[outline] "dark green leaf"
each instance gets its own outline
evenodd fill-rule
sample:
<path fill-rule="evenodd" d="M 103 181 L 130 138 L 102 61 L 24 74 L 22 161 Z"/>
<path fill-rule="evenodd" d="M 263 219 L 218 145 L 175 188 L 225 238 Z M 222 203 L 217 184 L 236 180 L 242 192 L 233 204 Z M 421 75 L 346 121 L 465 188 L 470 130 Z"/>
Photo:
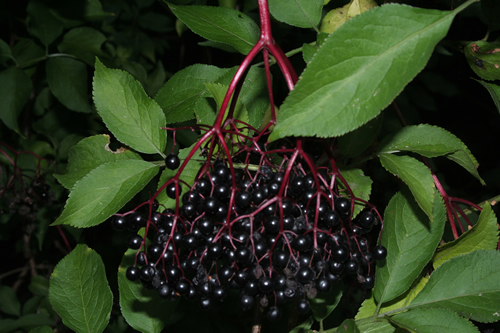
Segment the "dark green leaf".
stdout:
<path fill-rule="evenodd" d="M 487 89 L 498 111 L 500 112 L 500 86 L 487 82 L 480 80 L 475 80 L 478 82 L 484 87 Z"/>
<path fill-rule="evenodd" d="M 53 330 L 48 326 L 40 326 L 35 328 L 34 328 L 29 331 L 29 333 L 53 333 Z"/>
<path fill-rule="evenodd" d="M 353 158 L 358 156 L 368 148 L 374 142 L 378 135 L 382 126 L 383 120 L 382 114 L 359 128 L 342 136 L 338 138 L 338 145 L 340 150 L 342 154 L 349 158 Z"/>
<path fill-rule="evenodd" d="M 20 316 L 21 312 L 21 305 L 13 289 L 9 287 L 4 285 L 0 285 L 0 310 L 6 314 L 14 316 Z"/>
<path fill-rule="evenodd" d="M 391 317 L 391 322 L 402 328 L 406 329 L 412 332 L 426 333 L 445 332 L 470 333 L 479 333 L 479 330 L 470 321 L 447 309 L 428 309 L 422 308 L 420 309 L 414 309 Z"/>
<path fill-rule="evenodd" d="M 433 258 L 433 263 L 434 269 L 438 267 L 444 262 L 454 257 L 481 249 L 496 249 L 499 241 L 499 228 L 496 217 L 489 204 L 486 204 L 481 213 L 478 222 L 472 228 L 468 230 L 457 239 L 447 243 L 439 247 Z"/>
<path fill-rule="evenodd" d="M 391 333 L 395 332 L 395 327 L 390 324 L 390 323 L 382 321 L 364 321 L 360 323 L 357 323 L 359 331 L 362 333 Z"/>
<path fill-rule="evenodd" d="M 132 250 L 128 250 L 125 254 L 118 271 L 118 282 L 120 298 L 120 305 L 122 314 L 129 325 L 136 330 L 141 332 L 156 333 L 160 333 L 165 325 L 168 324 L 170 317 L 179 303 L 161 299 L 156 290 L 147 290 L 139 281 L 133 282 L 127 279 L 125 275 L 127 268 L 134 264 L 135 255 L 136 251 Z"/>
<path fill-rule="evenodd" d="M 436 45 L 446 34 L 455 15 L 474 1 L 472 0 L 452 12 L 429 10 L 394 4 L 374 8 L 351 19 L 329 36 L 302 74 L 300 79 L 281 107 L 277 124 L 270 138 L 272 140 L 288 136 L 314 136 L 325 137 L 338 136 L 354 130 L 372 119 L 396 97 L 404 87 L 426 64 Z"/>
<path fill-rule="evenodd" d="M 93 112 L 89 102 L 87 79 L 87 66 L 83 63 L 77 60 L 70 58 L 59 57 L 50 59 L 46 63 L 47 80 L 52 93 L 62 104 L 71 110 L 81 112 L 88 113 Z"/>
<path fill-rule="evenodd" d="M 269 8 L 271 15 L 279 21 L 298 27 L 307 28 L 316 27 L 319 23 L 321 17 L 323 5 L 323 0 L 269 0 Z"/>
<path fill-rule="evenodd" d="M 16 320 L 16 327 L 19 329 L 28 330 L 34 328 L 38 326 L 47 325 L 53 325 L 54 319 L 53 319 L 42 313 L 35 313 L 31 314 L 25 315 Z"/>
<path fill-rule="evenodd" d="M 93 87 L 94 101 L 98 112 L 106 125 L 118 140 L 136 150 L 140 152 L 152 154 L 157 153 L 164 156 L 163 152 L 166 145 L 166 131 L 160 128 L 166 125 L 165 116 L 158 104 L 148 97 L 140 83 L 135 80 L 131 75 L 121 70 L 106 68 L 97 58 Z"/>
<path fill-rule="evenodd" d="M 79 27 L 71 30 L 64 35 L 62 42 L 58 44 L 58 49 L 60 52 L 72 54 L 92 66 L 94 66 L 96 56 L 104 55 L 101 49 L 102 44 L 106 41 L 106 37 L 99 31 L 90 27 Z"/>
<path fill-rule="evenodd" d="M 498 18 L 500 14 L 500 4 L 498 1 L 494 0 L 481 0 L 481 5 L 483 12 L 486 16 L 489 22 L 489 29 L 490 31 L 494 31 L 500 29 L 500 22 Z"/>
<path fill-rule="evenodd" d="M 147 92 L 149 96 L 154 96 L 158 93 L 159 89 L 163 86 L 166 80 L 167 76 L 167 74 L 161 61 L 158 61 L 158 62 L 154 70 L 148 75 L 145 87 L 146 91 Z"/>
<path fill-rule="evenodd" d="M 256 23 L 245 14 L 233 9 L 220 7 L 202 6 L 181 6 L 169 4 L 170 9 L 177 18 L 187 25 L 193 32 L 209 40 L 228 44 L 232 46 L 242 53 L 246 55 L 259 40 L 260 32 Z"/>
<path fill-rule="evenodd" d="M 458 313 L 464 317 L 481 322 L 497 322 L 500 315 L 500 253 L 496 250 L 479 250 L 461 256 L 455 257 L 445 262 L 433 272 L 428 283 L 407 308 L 447 308 Z"/>
<path fill-rule="evenodd" d="M 12 55 L 11 50 L 8 44 L 4 41 L 0 39 L 0 64 L 1 64 L 9 60 L 10 59 L 14 59 Z"/>
<path fill-rule="evenodd" d="M 140 160 L 118 160 L 120 161 L 111 162 L 104 164 L 91 171 L 82 179 L 75 184 L 70 194 L 65 207 L 61 215 L 52 225 L 65 224 L 80 228 L 89 227 L 100 224 L 121 208 L 151 180 L 158 172 L 158 167 L 148 162 Z"/>
<path fill-rule="evenodd" d="M 148 13 L 141 14 L 138 18 L 138 23 L 142 28 L 158 32 L 166 32 L 174 30 L 174 24 L 173 20 L 169 17 L 163 14 L 155 12 L 146 12 Z"/>
<path fill-rule="evenodd" d="M 354 194 L 355 197 L 368 201 L 370 197 L 372 186 L 372 181 L 370 177 L 364 175 L 363 171 L 360 169 L 341 169 L 341 173 L 342 177 L 346 180 Z M 366 207 L 364 204 L 359 204 L 357 201 L 355 204 L 352 218 L 353 218 Z M 339 188 L 345 188 L 344 184 L 341 182 L 339 182 Z"/>
<path fill-rule="evenodd" d="M 103 10 L 101 2 L 98 0 L 90 0 L 86 1 L 84 17 L 88 20 L 101 20 L 115 15 L 116 14 L 110 12 L 106 12 Z"/>
<path fill-rule="evenodd" d="M 347 319 L 342 322 L 342 324 L 338 327 L 337 332 L 340 333 L 342 332 L 347 333 L 360 333 L 360 331 L 357 326 L 355 321 L 352 319 Z"/>
<path fill-rule="evenodd" d="M 434 181 L 431 173 L 428 167 L 421 162 L 414 158 L 409 156 L 401 156 L 390 154 L 380 154 L 379 156 L 382 166 L 388 171 L 401 179 L 410 189 L 417 202 L 422 209 L 432 221 L 433 217 L 434 187 L 435 189 Z"/>
<path fill-rule="evenodd" d="M 343 293 L 343 283 L 337 283 L 332 289 L 329 293 L 325 294 L 318 295 L 316 298 L 309 300 L 310 306 L 314 317 L 317 321 L 321 321 L 328 317 L 330 314 L 336 307 L 340 301 Z"/>
<path fill-rule="evenodd" d="M 478 76 L 486 80 L 496 80 L 500 79 L 500 42 L 491 43 L 484 41 L 477 41 L 471 43 L 464 48 L 464 53 L 470 66 Z"/>
<path fill-rule="evenodd" d="M 477 171 L 479 164 L 468 148 L 459 138 L 442 128 L 426 124 L 422 124 L 417 126 L 406 126 L 394 135 L 384 139 L 379 148 L 379 153 L 394 153 L 404 151 L 408 151 L 417 153 L 426 157 L 444 156 L 460 165 L 477 178 L 484 186 L 484 182 L 479 175 Z"/>
<path fill-rule="evenodd" d="M 103 331 L 107 325 L 109 320 L 113 301 L 113 296 L 107 281 L 104 265 L 100 256 L 93 250 L 82 244 L 78 244 L 74 250 L 60 261 L 55 268 L 51 276 L 49 294 L 50 301 L 54 308 L 61 317 L 63 323 L 71 329 L 79 333 L 82 332 L 97 333 Z"/>
<path fill-rule="evenodd" d="M 48 296 L 49 292 L 49 280 L 42 276 L 39 275 L 31 277 L 31 281 L 29 287 L 28 287 L 31 292 L 35 295 L 42 296 Z"/>
<path fill-rule="evenodd" d="M 399 192 L 391 199 L 384 213 L 384 230 L 382 234 L 381 244 L 386 247 L 388 255 L 383 266 L 377 267 L 373 292 L 378 303 L 384 303 L 392 300 L 406 291 L 411 285 L 431 258 L 442 236 L 444 228 L 446 215 L 445 207 L 440 195 L 436 193 L 434 201 L 433 222 L 422 212 L 408 193 L 403 194 Z"/>
<path fill-rule="evenodd" d="M 80 140 L 80 142 L 70 149 L 68 158 L 67 173 L 63 175 L 59 175 L 55 174 L 54 177 L 65 187 L 71 190 L 75 184 L 92 170 L 103 164 L 120 160 L 127 160 L 129 159 L 138 160 L 142 159 L 139 155 L 123 147 L 114 151 L 109 148 L 110 140 L 109 135 L 97 135 Z"/>
<path fill-rule="evenodd" d="M 12 50 L 13 55 L 16 60 L 17 64 L 20 68 L 24 68 L 35 64 L 35 63 L 44 59 L 45 53 L 43 49 L 35 43 L 35 41 L 31 39 L 22 39 L 15 44 Z"/>
<path fill-rule="evenodd" d="M 60 36 L 63 31 L 63 26 L 62 22 L 58 20 L 54 14 L 41 2 L 33 1 L 28 3 L 27 10 L 29 21 L 29 25 L 31 33 L 36 37 L 46 46 L 52 43 L 56 38 Z"/>
<path fill-rule="evenodd" d="M 0 73 L 0 109 L 2 110 L 0 113 L 0 118 L 7 127 L 19 133 L 18 121 L 18 117 L 27 101 L 32 89 L 32 82 L 25 72 L 14 67 L 13 67 L 1 72 Z"/>
<path fill-rule="evenodd" d="M 173 123 L 189 120 L 194 118 L 195 103 L 202 97 L 207 96 L 208 90 L 204 83 L 211 83 L 215 82 L 223 75 L 229 71 L 229 69 L 222 69 L 214 66 L 197 64 L 186 68 L 178 72 L 170 78 L 168 82 L 161 88 L 155 97 L 155 100 L 163 110 L 166 116 L 166 123 Z"/>
<path fill-rule="evenodd" d="M 290 331 L 290 333 L 304 333 L 313 332 L 311 329 L 311 327 L 314 323 L 315 321 L 313 316 L 310 316 L 310 317 L 300 324 Z"/>
<path fill-rule="evenodd" d="M 317 46 L 308 44 L 303 44 L 302 48 L 303 58 L 306 63 L 309 63 L 316 52 L 317 52 L 318 48 Z"/>

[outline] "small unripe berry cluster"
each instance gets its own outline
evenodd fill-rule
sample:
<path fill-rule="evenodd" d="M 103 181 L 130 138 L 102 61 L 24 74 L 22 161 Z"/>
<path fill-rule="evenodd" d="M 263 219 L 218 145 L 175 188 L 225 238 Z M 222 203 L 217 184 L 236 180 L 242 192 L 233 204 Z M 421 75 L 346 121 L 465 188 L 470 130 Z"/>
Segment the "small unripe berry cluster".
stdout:
<path fill-rule="evenodd" d="M 337 184 L 340 174 L 334 165 L 318 167 L 314 164 L 319 157 L 326 155 L 334 163 L 327 150 L 323 151 L 313 142 L 297 139 L 294 143 L 279 144 L 273 150 L 256 141 L 235 143 L 229 150 L 235 152 L 229 159 L 220 154 L 214 159 L 207 159 L 189 190 L 183 194 L 177 177 L 164 185 L 167 196 L 176 200 L 176 208 L 166 209 L 157 204 L 151 205 L 150 219 L 136 211 L 124 216 L 116 216 L 113 221 L 115 228 L 137 230 L 146 226 L 147 241 L 135 233 L 128 238 L 129 248 L 137 250 L 135 264 L 127 268 L 126 275 L 129 280 L 140 280 L 146 288 L 156 288 L 161 298 L 174 299 L 183 296 L 189 299 L 197 299 L 202 309 L 209 309 L 213 303 L 224 299 L 229 289 L 239 290 L 239 305 L 245 310 L 251 309 L 257 303 L 266 308 L 269 320 L 278 320 L 281 314 L 279 304 L 294 301 L 298 313 L 307 313 L 309 309 L 308 299 L 316 298 L 317 293 L 328 293 L 333 285 L 345 277 L 355 278 L 363 288 L 370 289 L 374 286 L 373 261 L 386 259 L 386 249 L 381 246 L 372 247 L 364 236 L 378 222 L 379 217 L 374 207 L 366 203 L 366 209 L 353 219 L 354 199 L 351 192 L 341 195 Z M 170 169 L 178 169 L 180 162 L 176 155 L 168 155 L 165 165 Z"/>

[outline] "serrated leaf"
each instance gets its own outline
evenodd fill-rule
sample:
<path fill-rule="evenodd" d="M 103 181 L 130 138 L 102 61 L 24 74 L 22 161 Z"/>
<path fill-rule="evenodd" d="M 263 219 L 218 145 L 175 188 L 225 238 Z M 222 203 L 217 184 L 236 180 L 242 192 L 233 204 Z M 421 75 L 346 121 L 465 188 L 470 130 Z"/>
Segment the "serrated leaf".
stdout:
<path fill-rule="evenodd" d="M 347 333 L 360 333 L 360 331 L 357 326 L 355 321 L 352 319 L 347 319 L 342 322 L 342 324 L 337 328 L 337 332 L 340 333 L 342 332 Z"/>
<path fill-rule="evenodd" d="M 213 83 L 206 83 L 207 88 L 215 100 L 217 104 L 217 110 L 221 109 L 223 101 L 229 87 L 225 85 L 221 84 Z M 239 120 L 247 124 L 249 123 L 249 118 L 248 113 L 246 109 L 242 103 L 238 100 L 235 107 L 233 114 L 234 119 Z M 228 105 L 229 105 L 225 113 L 224 121 L 227 117 L 229 111 L 229 107 L 231 104 L 231 100 Z M 242 127 L 243 125 L 237 126 Z"/>
<path fill-rule="evenodd" d="M 61 103 L 69 109 L 75 111 L 87 113 L 93 112 L 92 111 L 89 101 L 87 78 L 87 66 L 83 63 L 75 59 L 63 57 L 50 58 L 46 63 L 46 68 L 47 80 L 52 93 Z"/>
<path fill-rule="evenodd" d="M 336 30 L 343 24 L 351 18 L 377 6 L 376 2 L 372 0 L 351 0 L 351 2 L 347 4 L 342 7 L 334 9 L 328 12 L 323 19 L 321 23 L 320 32 L 331 33 Z"/>
<path fill-rule="evenodd" d="M 482 86 L 486 88 L 490 95 L 498 111 L 500 112 L 500 86 L 487 82 L 480 80 L 474 80 L 478 82 L 479 82 Z"/>
<path fill-rule="evenodd" d="M 434 191 L 435 185 L 430 170 L 423 163 L 412 157 L 408 156 L 401 156 L 389 154 L 380 154 L 379 156 L 382 166 L 388 171 L 398 177 L 408 186 L 420 207 L 432 221 L 433 219 L 433 213 Z"/>
<path fill-rule="evenodd" d="M 70 190 L 72 189 L 76 182 L 80 180 L 92 170 L 103 164 L 120 160 L 126 160 L 130 159 L 137 160 L 141 160 L 141 157 L 137 154 L 123 147 L 113 151 L 109 148 L 110 140 L 109 135 L 97 135 L 83 139 L 70 149 L 68 157 L 67 173 L 62 175 L 54 174 L 54 177 L 66 188 Z"/>
<path fill-rule="evenodd" d="M 472 2 L 472 0 L 451 12 L 429 10 L 394 4 L 390 4 L 372 9 L 351 19 L 329 36 L 306 68 L 294 89 L 288 96 L 280 109 L 277 124 L 269 139 L 274 140 L 288 136 L 312 136 L 325 137 L 340 136 L 361 126 L 377 115 L 400 93 L 404 86 L 422 70 L 433 51 L 434 47 L 446 34 L 455 15 Z"/>
<path fill-rule="evenodd" d="M 313 299 L 309 300 L 311 310 L 316 321 L 321 321 L 328 317 L 330 314 L 336 307 L 339 303 L 343 293 L 344 284 L 341 282 L 335 285 L 329 293 L 320 295 Z"/>
<path fill-rule="evenodd" d="M 183 6 L 167 3 L 175 16 L 190 28 L 195 33 L 209 40 L 229 44 L 243 54 L 247 54 L 259 40 L 260 32 L 258 26 L 252 19 L 242 12 L 229 8 L 206 6 Z"/>
<path fill-rule="evenodd" d="M 390 324 L 389 322 L 381 321 L 365 321 L 358 323 L 359 332 L 364 333 L 391 333 L 395 332 L 395 327 Z"/>
<path fill-rule="evenodd" d="M 478 76 L 486 80 L 496 80 L 500 79 L 500 43 L 496 42 L 492 43 L 480 40 L 471 43 L 464 47 L 464 54 L 470 66 Z"/>
<path fill-rule="evenodd" d="M 29 20 L 29 24 L 31 34 L 38 38 L 46 47 L 53 42 L 56 38 L 60 36 L 63 31 L 63 26 L 62 22 L 58 20 L 54 14 L 46 7 L 44 3 L 40 2 L 32 1 L 34 2 L 29 2 L 26 10 L 28 14 Z"/>
<path fill-rule="evenodd" d="M 84 332 L 95 333 L 102 332 L 106 327 L 110 317 L 113 300 L 113 296 L 107 281 L 104 265 L 100 256 L 93 250 L 82 244 L 78 244 L 73 251 L 62 259 L 56 266 L 51 276 L 49 294 L 50 303 L 61 317 L 63 323 L 71 329 L 79 333 Z"/>
<path fill-rule="evenodd" d="M 442 263 L 454 257 L 478 250 L 482 249 L 486 250 L 491 249 L 496 249 L 499 241 L 499 229 L 496 217 L 489 204 L 487 203 L 484 207 L 480 215 L 478 222 L 469 230 L 468 230 L 457 239 L 447 243 L 439 247 L 433 258 L 433 267 L 435 268 L 439 267 Z"/>
<path fill-rule="evenodd" d="M 104 55 L 101 49 L 102 44 L 106 41 L 106 36 L 96 29 L 89 27 L 78 27 L 73 29 L 72 29 L 65 34 L 62 40 L 58 45 L 58 50 L 63 53 L 71 54 L 86 62 L 86 63 L 94 67 L 96 56 Z"/>
<path fill-rule="evenodd" d="M 310 62 L 315 53 L 317 52 L 318 48 L 317 46 L 304 43 L 302 47 L 303 58 L 306 63 L 306 64 Z"/>
<path fill-rule="evenodd" d="M 115 213 L 129 201 L 158 173 L 158 167 L 148 162 L 140 160 L 118 160 L 120 161 L 110 162 L 102 165 L 89 172 L 86 176 L 75 184 L 66 203 L 64 210 L 61 215 L 52 225 L 65 224 L 80 228 L 90 227 L 101 223 Z"/>
<path fill-rule="evenodd" d="M 8 69 L 0 72 L 0 109 L 2 110 L 0 113 L 0 118 L 9 129 L 19 132 L 18 122 L 18 118 L 22 110 L 28 99 L 32 89 L 32 82 L 25 72 L 14 67 Z"/>
<path fill-rule="evenodd" d="M 21 305 L 13 289 L 9 287 L 4 285 L 0 285 L 0 310 L 6 314 L 14 316 L 20 316 L 21 312 Z"/>
<path fill-rule="evenodd" d="M 349 158 L 353 158 L 358 156 L 366 150 L 369 146 L 373 144 L 379 133 L 382 126 L 383 120 L 382 114 L 359 128 L 342 136 L 338 138 L 338 145 L 340 152 L 344 155 Z"/>
<path fill-rule="evenodd" d="M 99 114 L 108 128 L 119 141 L 140 152 L 152 154 L 157 153 L 162 155 L 166 145 L 166 131 L 160 128 L 166 125 L 165 116 L 160 107 L 155 101 L 148 97 L 140 83 L 129 74 L 121 70 L 106 68 L 97 58 L 95 65 L 96 69 L 93 84 L 93 95 L 95 104 Z"/>
<path fill-rule="evenodd" d="M 383 140 L 379 147 L 379 153 L 392 153 L 406 151 L 417 153 L 426 157 L 430 157 L 445 156 L 463 167 L 480 181 L 484 186 L 484 182 L 479 175 L 477 171 L 479 164 L 465 144 L 453 134 L 442 128 L 426 124 L 422 124 L 415 126 L 406 126 L 392 136 L 389 136 Z"/>
<path fill-rule="evenodd" d="M 302 28 L 309 28 L 316 27 L 319 23 L 321 17 L 323 5 L 323 0 L 269 0 L 269 10 L 272 16 L 277 20 L 288 24 L 294 26 Z"/>
<path fill-rule="evenodd" d="M 437 192 L 434 200 L 433 219 L 431 223 L 428 217 L 422 212 L 408 193 L 403 194 L 399 191 L 390 201 L 384 213 L 384 230 L 380 243 L 387 248 L 387 257 L 384 265 L 376 269 L 375 284 L 373 294 L 378 303 L 385 303 L 394 299 L 408 290 L 414 281 L 431 258 L 443 234 L 446 217 L 445 205 Z"/>
<path fill-rule="evenodd" d="M 141 332 L 160 333 L 177 306 L 178 302 L 167 301 L 160 298 L 157 291 L 146 289 L 139 281 L 134 282 L 127 279 L 125 274 L 128 267 L 134 264 L 134 260 L 136 251 L 128 249 L 125 254 L 120 265 L 118 272 L 118 283 L 120 298 L 120 306 L 122 314 L 129 325 L 136 330 Z"/>
<path fill-rule="evenodd" d="M 369 201 L 370 196 L 373 182 L 370 177 L 364 175 L 363 171 L 360 169 L 341 169 L 341 173 L 342 177 L 346 180 L 349 185 L 355 197 L 362 199 L 366 201 Z M 357 203 L 356 201 L 352 217 L 353 218 L 358 215 L 366 206 Z M 345 188 L 344 184 L 339 181 L 337 185 L 341 188 Z"/>
<path fill-rule="evenodd" d="M 455 257 L 445 262 L 433 272 L 428 283 L 407 308 L 415 308 L 419 307 L 430 308 L 447 308 L 467 318 L 481 322 L 493 322 L 498 321 L 500 314 L 500 253 L 496 250 L 479 250 L 461 256 Z"/>
<path fill-rule="evenodd" d="M 196 64 L 180 71 L 173 75 L 157 93 L 155 100 L 163 110 L 165 114 L 167 123 L 174 123 L 189 120 L 194 118 L 194 114 L 196 102 L 207 94 L 207 88 L 204 83 L 212 82 L 216 82 L 219 78 L 230 70 L 208 65 Z"/>
<path fill-rule="evenodd" d="M 406 329 L 412 332 L 425 333 L 445 332 L 474 333 L 479 333 L 479 330 L 470 321 L 447 309 L 423 309 L 414 309 L 391 317 L 391 322 L 402 328 Z"/>

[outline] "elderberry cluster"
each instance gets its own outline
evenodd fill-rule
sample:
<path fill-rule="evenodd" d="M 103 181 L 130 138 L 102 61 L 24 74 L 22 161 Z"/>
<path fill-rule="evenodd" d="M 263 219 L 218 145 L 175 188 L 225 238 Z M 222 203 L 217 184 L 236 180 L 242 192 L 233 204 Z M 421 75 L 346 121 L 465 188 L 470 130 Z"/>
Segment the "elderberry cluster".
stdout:
<path fill-rule="evenodd" d="M 157 289 L 160 296 L 169 299 L 176 299 L 181 296 L 197 301 L 204 310 L 210 308 L 213 302 L 222 301 L 230 288 L 239 291 L 239 305 L 246 311 L 258 303 L 265 308 L 269 320 L 277 320 L 281 315 L 280 304 L 294 301 L 298 313 L 307 313 L 309 309 L 308 299 L 316 298 L 317 293 L 328 293 L 333 285 L 345 277 L 352 279 L 368 290 L 374 286 L 373 261 L 385 259 L 387 252 L 383 246 L 372 246 L 364 236 L 379 220 L 375 208 L 369 205 L 353 219 L 354 197 L 340 191 L 337 182 L 340 173 L 331 166 L 317 167 L 313 164 L 321 155 L 313 156 L 302 148 L 304 143 L 298 139 L 296 144 L 269 149 L 257 142 L 237 145 L 230 162 L 241 161 L 242 168 L 237 168 L 222 156 L 206 161 L 188 192 L 182 194 L 179 182 L 169 181 L 164 188 L 168 197 L 176 200 L 176 208 L 166 209 L 157 203 L 153 204 L 148 217 L 135 211 L 123 216 L 115 216 L 113 223 L 115 228 L 135 231 L 146 227 L 146 239 L 134 233 L 128 239 L 128 247 L 137 250 L 135 264 L 127 268 L 126 275 L 131 281 L 139 280 L 147 288 Z M 168 155 L 166 162 L 167 168 L 176 169 L 180 164 L 175 155 Z M 257 168 L 251 168 L 251 161 L 256 161 Z"/>

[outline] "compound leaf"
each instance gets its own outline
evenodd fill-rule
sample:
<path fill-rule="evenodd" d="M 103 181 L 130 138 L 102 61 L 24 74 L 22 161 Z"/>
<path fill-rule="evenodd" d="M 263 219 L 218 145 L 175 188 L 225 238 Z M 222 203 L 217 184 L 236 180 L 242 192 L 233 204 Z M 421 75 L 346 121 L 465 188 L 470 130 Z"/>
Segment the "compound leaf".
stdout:
<path fill-rule="evenodd" d="M 51 276 L 50 282 L 49 295 L 50 303 L 61 317 L 64 324 L 78 333 L 83 332 L 95 333 L 102 332 L 106 327 L 110 317 L 113 300 L 113 296 L 107 281 L 104 265 L 100 256 L 93 250 L 82 244 L 78 244 L 73 251 L 61 260 L 55 268 Z"/>
<path fill-rule="evenodd" d="M 166 132 L 162 128 L 166 123 L 165 116 L 160 107 L 155 101 L 148 97 L 141 84 L 125 71 L 107 68 L 96 58 L 95 68 L 96 67 L 93 85 L 93 95 L 95 104 L 99 114 L 108 128 L 119 141 L 140 152 L 152 154 L 157 153 L 162 155 L 166 145 Z"/>
<path fill-rule="evenodd" d="M 83 178 L 75 184 L 70 194 L 65 207 L 61 215 L 52 225 L 65 224 L 80 228 L 89 227 L 100 224 L 115 213 L 129 201 L 158 173 L 158 167 L 148 162 L 140 160 L 120 160 L 104 164 L 91 171 Z"/>
<path fill-rule="evenodd" d="M 273 17 L 279 21 L 294 26 L 304 28 L 310 28 L 315 27 L 318 25 L 321 18 L 323 5 L 323 0 L 269 0 L 269 9 Z"/>
<path fill-rule="evenodd" d="M 106 40 L 106 36 L 96 29 L 89 27 L 77 27 L 67 32 L 64 36 L 62 42 L 58 44 L 58 50 L 61 52 L 71 54 L 86 62 L 86 63 L 94 67 L 96 56 L 100 56 L 104 53 L 100 50 L 102 45 Z"/>
<path fill-rule="evenodd" d="M 242 12 L 230 8 L 207 6 L 181 6 L 168 3 L 169 7 L 174 15 L 191 29 L 195 33 L 209 40 L 229 44 L 243 54 L 247 54 L 259 40 L 260 32 L 258 26 L 252 19 Z"/>
<path fill-rule="evenodd" d="M 433 219 L 431 223 L 428 217 L 421 211 L 409 194 L 398 192 L 390 201 L 384 213 L 384 231 L 382 235 L 381 244 L 387 248 L 387 256 L 385 265 L 376 269 L 375 284 L 373 294 L 378 303 L 385 303 L 394 299 L 405 292 L 411 285 L 431 258 L 442 236 L 445 224 L 446 213 L 444 204 L 440 196 L 436 194 L 434 200 Z"/>
<path fill-rule="evenodd" d="M 447 309 L 422 309 L 414 309 L 391 317 L 390 321 L 396 325 L 411 332 L 427 333 L 444 332 L 477 333 L 480 331 L 470 321 Z"/>
<path fill-rule="evenodd" d="M 277 125 L 271 135 L 270 140 L 288 136 L 315 136 L 323 137 L 340 136 L 361 126 L 379 114 L 424 67 L 438 42 L 445 36 L 455 15 L 473 2 L 472 0 L 451 12 L 416 8 L 403 5 L 391 4 L 374 8 L 351 19 L 330 35 L 308 65 L 294 89 L 288 96 L 280 109 Z"/>

